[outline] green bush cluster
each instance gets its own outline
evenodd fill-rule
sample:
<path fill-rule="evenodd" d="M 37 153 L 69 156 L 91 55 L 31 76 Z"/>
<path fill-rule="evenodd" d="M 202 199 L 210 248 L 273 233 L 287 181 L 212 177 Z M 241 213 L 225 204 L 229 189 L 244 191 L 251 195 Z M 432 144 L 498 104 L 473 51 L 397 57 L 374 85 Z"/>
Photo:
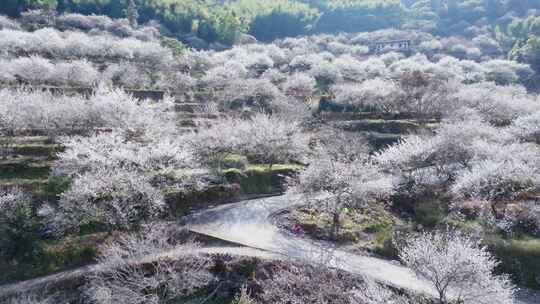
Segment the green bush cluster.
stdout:
<path fill-rule="evenodd" d="M 30 9 L 52 9 L 56 8 L 57 4 L 57 0 L 3 0 L 0 9 L 0 13 L 11 16 L 18 16 L 20 13 Z"/>
<path fill-rule="evenodd" d="M 320 15 L 318 10 L 306 4 L 297 1 L 287 0 L 265 1 L 249 0 L 236 0 L 228 3 L 228 5 L 234 13 L 240 17 L 243 23 L 241 27 L 260 40 L 268 41 L 283 37 L 294 36 L 305 34 L 313 27 Z"/>
<path fill-rule="evenodd" d="M 75 244 L 70 246 L 59 248 L 47 248 L 45 240 L 32 239 L 32 250 L 28 251 L 25 258 L 20 257 L 13 261 L 3 260 L 0 264 L 0 284 L 23 280 L 53 273 L 60 270 L 85 265 L 94 262 L 97 255 L 97 248 L 95 244 Z"/>
<path fill-rule="evenodd" d="M 400 0 L 334 0 L 320 1 L 313 1 L 316 6 L 321 10 L 322 15 L 316 27 L 316 32 L 354 32 L 371 31 L 384 28 L 399 27 L 403 21 L 404 13 L 404 9 Z"/>
<path fill-rule="evenodd" d="M 498 270 L 503 273 L 510 273 L 515 283 L 536 289 L 540 289 L 540 240 L 533 238 L 509 239 L 504 239 L 496 235 L 494 235 L 486 238 L 485 242 L 490 249 L 497 257 L 501 262 Z"/>
<path fill-rule="evenodd" d="M 520 62 L 525 62 L 531 65 L 536 71 L 540 71 L 540 17 L 530 16 L 528 18 L 515 20 L 507 26 L 506 32 L 502 36 L 513 45 L 510 55 L 511 58 Z"/>
<path fill-rule="evenodd" d="M 185 46 L 181 42 L 174 38 L 164 37 L 161 38 L 161 43 L 163 46 L 168 48 L 172 50 L 173 54 L 176 56 L 180 56 L 185 49 Z"/>
<path fill-rule="evenodd" d="M 225 2 L 216 0 L 135 0 L 138 22 L 143 23 L 153 20 L 159 21 L 166 34 L 180 38 L 193 34 L 207 42 L 219 42 L 230 45 L 239 38 L 240 33 L 248 33 L 263 41 L 270 41 L 278 38 L 302 35 L 313 31 L 348 32 L 378 29 L 386 27 L 399 26 L 402 14 L 402 8 L 399 0 L 376 1 L 372 0 L 340 1 L 336 0 L 326 1 L 277 0 L 273 1 L 251 0 L 230 0 Z M 56 9 L 60 12 L 106 15 L 115 18 L 125 17 L 129 1 L 125 0 L 8 0 L 8 4 L 0 8 L 0 14 L 15 16 L 28 9 Z"/>

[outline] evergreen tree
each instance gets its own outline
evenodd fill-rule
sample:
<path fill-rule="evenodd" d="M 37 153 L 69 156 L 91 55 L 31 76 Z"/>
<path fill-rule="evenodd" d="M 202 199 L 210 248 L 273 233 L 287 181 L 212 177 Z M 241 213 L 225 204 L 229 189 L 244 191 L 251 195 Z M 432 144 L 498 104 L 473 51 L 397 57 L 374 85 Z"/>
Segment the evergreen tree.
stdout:
<path fill-rule="evenodd" d="M 137 27 L 138 23 L 138 21 L 137 21 L 139 16 L 136 4 L 135 4 L 134 0 L 129 0 L 128 3 L 127 7 L 125 11 L 126 18 L 128 19 L 131 26 L 133 27 Z"/>

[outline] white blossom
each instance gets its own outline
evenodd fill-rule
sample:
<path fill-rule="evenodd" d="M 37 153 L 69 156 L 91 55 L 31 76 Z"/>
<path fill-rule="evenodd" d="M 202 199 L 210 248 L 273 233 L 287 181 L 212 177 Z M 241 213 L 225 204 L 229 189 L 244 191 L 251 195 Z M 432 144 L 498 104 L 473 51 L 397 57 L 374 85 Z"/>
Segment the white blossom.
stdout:
<path fill-rule="evenodd" d="M 55 234 L 77 231 L 84 225 L 96 225 L 101 229 L 109 230 L 114 229 L 128 229 L 136 227 L 142 223 L 157 218 L 165 209 L 165 203 L 161 191 L 150 184 L 149 178 L 139 173 L 122 169 L 111 169 L 98 167 L 75 178 L 67 191 L 61 194 L 56 213 L 51 221 L 51 228 Z"/>
<path fill-rule="evenodd" d="M 176 242 L 178 232 L 160 225 L 150 225 L 145 227 L 139 232 L 129 236 L 124 236 L 117 240 L 104 244 L 99 261 L 108 268 L 87 276 L 88 283 L 84 287 L 84 293 L 92 303 L 107 304 L 112 302 L 145 304 L 152 303 L 156 304 L 191 295 L 212 283 L 215 279 L 208 269 L 210 267 L 208 259 L 196 253 L 198 245 L 191 242 Z M 163 253 L 175 251 L 174 256 L 168 257 Z"/>
<path fill-rule="evenodd" d="M 117 169 L 122 168 L 144 172 L 179 169 L 190 167 L 192 163 L 192 156 L 186 144 L 182 142 L 180 137 L 171 137 L 163 136 L 142 140 L 131 141 L 123 134 L 115 132 L 97 134 L 89 137 L 76 136 L 61 139 L 60 143 L 65 147 L 64 151 L 58 154 L 59 159 L 54 168 L 55 173 L 72 176 L 97 168 Z"/>
<path fill-rule="evenodd" d="M 399 254 L 402 261 L 419 275 L 431 283 L 437 292 L 440 303 L 451 303 L 456 302 L 469 304 L 508 303 L 513 303 L 514 287 L 507 275 L 494 275 L 495 267 L 499 264 L 480 242 L 456 232 L 450 231 L 431 233 L 426 232 L 409 238 L 401 249 Z"/>
<path fill-rule="evenodd" d="M 305 74 L 301 73 L 297 73 L 290 76 L 282 85 L 283 90 L 287 96 L 292 96 L 298 98 L 303 99 L 313 94 L 315 90 L 316 82 L 314 78 Z"/>

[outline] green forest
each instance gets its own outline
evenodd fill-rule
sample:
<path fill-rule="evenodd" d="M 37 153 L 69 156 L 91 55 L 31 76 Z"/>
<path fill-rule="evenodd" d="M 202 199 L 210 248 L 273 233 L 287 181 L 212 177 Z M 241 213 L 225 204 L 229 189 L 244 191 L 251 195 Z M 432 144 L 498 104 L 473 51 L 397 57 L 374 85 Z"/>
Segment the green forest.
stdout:
<path fill-rule="evenodd" d="M 188 35 L 194 35 L 208 42 L 217 42 L 227 45 L 233 44 L 241 33 L 247 33 L 262 41 L 271 41 L 279 38 L 319 33 L 358 32 L 390 28 L 412 29 L 425 31 L 444 36 L 465 34 L 478 28 L 488 27 L 506 47 L 510 57 L 538 68 L 540 64 L 540 18 L 527 14 L 531 10 L 540 9 L 540 2 L 532 0 L 426 0 L 419 1 L 401 0 L 279 0 L 271 1 L 249 0 L 52 0 L 6 0 L 0 9 L 1 14 L 16 17 L 28 9 L 54 9 L 60 12 L 105 15 L 115 18 L 126 17 L 130 2 L 137 7 L 137 22 L 143 24 L 156 19 L 162 26 L 163 35 L 181 39 Z"/>

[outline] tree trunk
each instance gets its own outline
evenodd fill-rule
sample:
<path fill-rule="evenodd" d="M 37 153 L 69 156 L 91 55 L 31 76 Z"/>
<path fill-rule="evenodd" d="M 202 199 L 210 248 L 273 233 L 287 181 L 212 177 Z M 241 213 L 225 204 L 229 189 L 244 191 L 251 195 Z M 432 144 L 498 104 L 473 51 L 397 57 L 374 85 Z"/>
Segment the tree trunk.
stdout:
<path fill-rule="evenodd" d="M 340 225 L 340 214 L 339 212 L 335 212 L 333 213 L 332 226 L 332 238 L 337 241 L 338 240 Z"/>
<path fill-rule="evenodd" d="M 445 292 L 441 290 L 440 292 L 439 290 L 439 304 L 448 304 L 446 300 Z"/>

